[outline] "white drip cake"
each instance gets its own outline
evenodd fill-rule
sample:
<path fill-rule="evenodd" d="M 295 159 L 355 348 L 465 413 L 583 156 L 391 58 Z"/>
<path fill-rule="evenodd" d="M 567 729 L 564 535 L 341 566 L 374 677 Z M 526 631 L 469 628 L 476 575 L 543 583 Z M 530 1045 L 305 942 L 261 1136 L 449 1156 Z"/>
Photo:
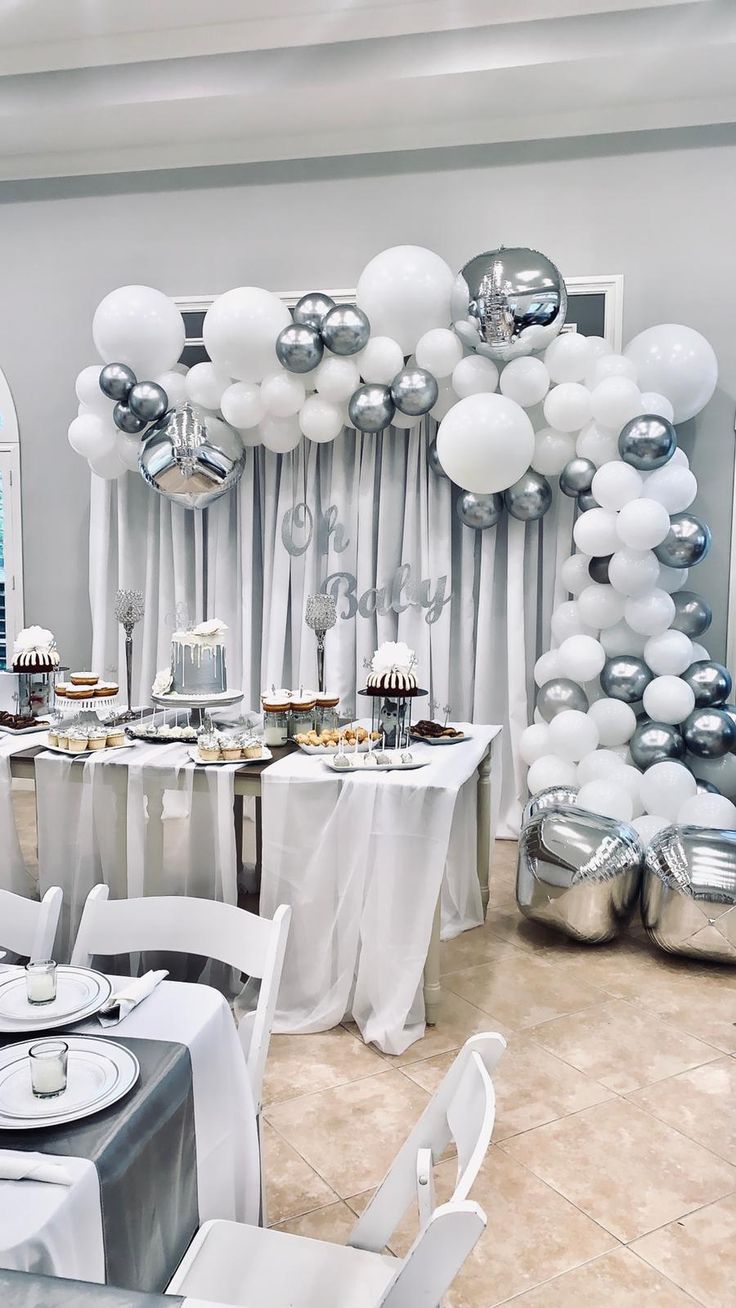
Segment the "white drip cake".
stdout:
<path fill-rule="evenodd" d="M 373 654 L 366 685 L 369 691 L 388 693 L 393 692 L 410 693 L 417 689 L 417 678 L 414 670 L 417 662 L 416 653 L 403 642 L 383 642 Z"/>
<path fill-rule="evenodd" d="M 172 637 L 171 650 L 171 678 L 169 691 L 175 695 L 195 697 L 217 696 L 227 692 L 227 685 L 224 634 L 228 629 L 218 618 L 201 623 L 190 630 L 175 632 Z"/>
<path fill-rule="evenodd" d="M 13 670 L 21 672 L 52 672 L 59 666 L 60 658 L 52 632 L 39 626 L 32 626 L 20 631 L 14 643 L 12 661 Z"/>

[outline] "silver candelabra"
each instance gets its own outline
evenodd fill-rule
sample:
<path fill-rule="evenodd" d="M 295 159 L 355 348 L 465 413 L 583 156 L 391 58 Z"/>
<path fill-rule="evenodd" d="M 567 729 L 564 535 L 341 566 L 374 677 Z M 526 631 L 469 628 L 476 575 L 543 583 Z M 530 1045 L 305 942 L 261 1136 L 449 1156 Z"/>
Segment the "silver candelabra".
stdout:
<path fill-rule="evenodd" d="M 115 617 L 125 631 L 127 711 L 119 717 L 121 721 L 133 719 L 132 698 L 133 633 L 134 627 L 144 617 L 145 607 L 143 593 L 137 590 L 119 589 L 116 594 L 115 607 Z"/>
<path fill-rule="evenodd" d="M 305 619 L 307 624 L 315 633 L 317 641 L 318 691 L 325 692 L 324 657 L 326 632 L 335 625 L 337 619 L 336 606 L 333 598 L 323 593 L 318 593 L 307 596 Z"/>

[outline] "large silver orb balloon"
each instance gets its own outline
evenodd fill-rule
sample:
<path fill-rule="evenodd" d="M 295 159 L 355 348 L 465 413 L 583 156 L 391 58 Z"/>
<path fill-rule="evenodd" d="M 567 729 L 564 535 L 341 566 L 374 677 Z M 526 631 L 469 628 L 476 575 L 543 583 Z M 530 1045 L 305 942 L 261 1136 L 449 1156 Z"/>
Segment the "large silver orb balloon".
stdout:
<path fill-rule="evenodd" d="M 666 419 L 657 415 L 642 415 L 632 419 L 624 425 L 619 436 L 618 446 L 621 459 L 638 470 L 649 471 L 664 466 L 672 457 L 677 447 L 677 438 L 674 426 Z"/>
<path fill-rule="evenodd" d="M 673 568 L 688 568 L 694 566 L 703 560 L 709 552 L 711 544 L 711 533 L 708 525 L 688 510 L 671 516 L 670 531 L 662 543 L 655 547 L 654 552 L 660 563 Z"/>
<path fill-rule="evenodd" d="M 117 401 L 126 402 L 129 391 L 136 383 L 136 376 L 132 369 L 123 363 L 108 363 L 101 369 L 99 380 L 100 390 L 109 398 Z"/>
<path fill-rule="evenodd" d="M 629 748 L 633 763 L 644 771 L 655 763 L 667 760 L 680 760 L 684 758 L 686 751 L 685 743 L 677 727 L 669 724 L 644 719 L 637 726 L 629 742 Z"/>
<path fill-rule="evenodd" d="M 736 726 L 728 713 L 715 706 L 697 708 L 687 717 L 682 725 L 682 735 L 689 751 L 700 758 L 719 758 L 732 751 L 736 743 Z"/>
<path fill-rule="evenodd" d="M 317 367 L 323 357 L 324 345 L 319 331 L 316 327 L 295 322 L 283 329 L 277 337 L 275 346 L 277 357 L 284 368 L 293 373 L 300 374 L 308 372 Z"/>
<path fill-rule="evenodd" d="M 550 485 L 546 477 L 530 468 L 526 473 L 503 493 L 503 502 L 509 514 L 516 519 L 523 521 L 535 521 L 543 517 L 550 507 L 552 500 L 552 493 Z"/>
<path fill-rule="evenodd" d="M 520 911 L 528 918 L 554 928 L 577 940 L 596 943 L 611 939 L 628 916 L 638 896 L 643 850 L 635 830 L 628 825 L 576 808 L 540 811 L 522 829 L 519 841 L 516 895 Z"/>
<path fill-rule="evenodd" d="M 293 320 L 297 324 L 309 326 L 319 331 L 326 315 L 335 306 L 335 302 L 331 297 L 320 292 L 310 292 L 300 298 L 292 311 Z"/>
<path fill-rule="evenodd" d="M 131 412 L 148 423 L 158 420 L 168 409 L 168 398 L 165 389 L 153 381 L 136 382 L 128 394 L 127 405 Z"/>
<path fill-rule="evenodd" d="M 484 530 L 497 524 L 503 512 L 503 497 L 500 493 L 478 494 L 466 491 L 461 494 L 457 501 L 456 512 L 463 525 L 478 530 Z"/>
<path fill-rule="evenodd" d="M 566 678 L 554 678 L 547 682 L 538 690 L 536 705 L 545 721 L 549 722 L 558 714 L 569 709 L 587 712 L 589 705 L 588 697 L 580 686 L 575 682 Z"/>
<path fill-rule="evenodd" d="M 119 401 L 114 406 L 112 416 L 115 424 L 119 430 L 131 435 L 141 433 L 147 425 L 146 421 L 133 413 L 125 403 Z"/>
<path fill-rule="evenodd" d="M 465 265 L 456 279 L 451 300 L 451 314 L 455 331 L 467 348 L 501 363 L 543 349 L 557 336 L 564 324 L 567 306 L 566 288 L 559 270 L 546 256 L 526 248 L 502 248 L 477 255 Z"/>
<path fill-rule="evenodd" d="M 522 817 L 522 829 L 534 817 L 540 812 L 563 808 L 568 808 L 575 805 L 579 787 L 562 785 L 556 785 L 547 788 L 530 797 L 525 806 Z"/>
<path fill-rule="evenodd" d="M 394 414 L 395 408 L 389 387 L 375 383 L 361 385 L 349 399 L 348 411 L 351 424 L 359 431 L 374 433 L 382 430 L 389 425 Z"/>
<path fill-rule="evenodd" d="M 577 497 L 577 506 L 580 512 L 586 512 L 591 509 L 600 507 L 594 496 L 589 492 L 580 492 Z"/>
<path fill-rule="evenodd" d="M 324 317 L 321 328 L 321 334 L 324 344 L 332 353 L 342 356 L 350 356 L 362 350 L 368 342 L 370 335 L 370 324 L 366 314 L 355 305 L 335 305 Z"/>
<path fill-rule="evenodd" d="M 591 558 L 588 567 L 588 572 L 592 580 L 599 584 L 609 584 L 609 566 L 612 555 L 600 556 Z"/>
<path fill-rule="evenodd" d="M 589 492 L 596 469 L 595 464 L 589 459 L 576 456 L 566 464 L 559 478 L 559 485 L 562 492 L 570 497 L 574 497 L 580 494 Z"/>
<path fill-rule="evenodd" d="M 671 628 L 681 631 L 692 639 L 697 639 L 710 627 L 712 620 L 712 609 L 705 599 L 694 591 L 682 590 L 671 595 L 677 612 L 671 624 Z"/>
<path fill-rule="evenodd" d="M 192 404 L 184 403 L 166 414 L 152 429 L 142 448 L 138 466 L 142 477 L 158 493 L 188 508 L 201 509 L 229 491 L 240 479 L 245 463 L 245 450 L 236 431 L 226 423 Z"/>
<path fill-rule="evenodd" d="M 694 692 L 696 708 L 721 704 L 729 699 L 732 689 L 732 679 L 727 667 L 712 660 L 699 660 L 690 665 L 681 675 Z"/>
<path fill-rule="evenodd" d="M 427 450 L 427 461 L 429 466 L 436 475 L 446 477 L 445 473 L 438 456 L 436 438 L 429 443 Z"/>
<path fill-rule="evenodd" d="M 391 395 L 396 408 L 403 413 L 412 416 L 420 416 L 428 412 L 436 402 L 439 394 L 438 382 L 429 370 L 415 366 L 406 366 L 397 373 L 391 384 Z"/>
<path fill-rule="evenodd" d="M 642 894 L 642 917 L 649 936 L 659 947 L 670 953 L 728 963 L 736 963 L 736 832 L 732 830 L 715 830 L 687 825 L 667 828 L 655 836 L 646 850 Z"/>
<path fill-rule="evenodd" d="M 629 703 L 634 703 L 642 699 L 645 688 L 653 678 L 653 674 L 642 658 L 631 655 L 620 655 L 607 659 L 600 676 L 601 687 L 607 696 Z"/>

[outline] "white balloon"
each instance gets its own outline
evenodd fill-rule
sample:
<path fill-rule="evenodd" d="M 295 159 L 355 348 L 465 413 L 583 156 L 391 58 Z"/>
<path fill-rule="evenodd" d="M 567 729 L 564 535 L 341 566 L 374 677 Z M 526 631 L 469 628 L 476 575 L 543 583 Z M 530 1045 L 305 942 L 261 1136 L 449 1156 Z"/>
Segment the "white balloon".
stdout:
<path fill-rule="evenodd" d="M 527 776 L 527 785 L 531 794 L 536 794 L 550 786 L 563 785 L 575 786 L 577 781 L 577 767 L 570 761 L 551 754 L 547 754 L 540 757 L 531 764 Z"/>
<path fill-rule="evenodd" d="M 617 753 L 607 748 L 600 748 L 583 757 L 578 766 L 578 781 L 581 785 L 610 776 L 623 765 L 621 759 Z"/>
<path fill-rule="evenodd" d="M 195 404 L 213 411 L 219 410 L 224 393 L 231 385 L 231 378 L 211 363 L 202 361 L 191 368 L 184 379 L 185 391 L 188 398 Z"/>
<path fill-rule="evenodd" d="M 259 435 L 265 447 L 275 453 L 285 453 L 295 448 L 299 443 L 302 434 L 297 417 L 279 418 L 267 414 L 259 425 Z"/>
<path fill-rule="evenodd" d="M 660 831 L 671 825 L 668 819 L 655 815 L 645 814 L 632 820 L 632 825 L 640 836 L 645 848 Z"/>
<path fill-rule="evenodd" d="M 544 353 L 544 361 L 552 381 L 558 383 L 583 381 L 590 366 L 593 354 L 587 338 L 576 332 L 563 332 L 552 341 Z"/>
<path fill-rule="evenodd" d="M 673 405 L 675 423 L 679 423 L 693 417 L 703 409 L 713 395 L 718 379 L 718 363 L 711 345 L 700 333 L 689 327 L 676 324 L 662 324 L 650 328 L 635 336 L 625 349 L 625 355 L 636 366 L 639 382 L 643 389 L 656 391 L 666 396 Z"/>
<path fill-rule="evenodd" d="M 640 795 L 646 813 L 652 815 L 656 814 L 672 823 L 677 821 L 678 815 L 686 800 L 696 793 L 696 779 L 684 765 L 676 761 L 666 760 L 653 765 L 643 774 L 640 784 Z"/>
<path fill-rule="evenodd" d="M 646 636 L 661 634 L 670 626 L 675 616 L 675 605 L 670 595 L 658 587 L 643 595 L 627 598 L 625 608 L 625 620 L 634 631 Z"/>
<path fill-rule="evenodd" d="M 691 639 L 683 632 L 672 629 L 648 639 L 644 648 L 644 659 L 651 671 L 657 676 L 671 675 L 678 676 L 688 668 L 693 661 L 693 645 Z"/>
<path fill-rule="evenodd" d="M 290 311 L 284 303 L 270 291 L 257 287 L 237 287 L 217 297 L 205 316 L 203 328 L 203 341 L 213 364 L 233 378 L 250 382 L 260 382 L 266 374 L 271 373 L 279 366 L 274 346 L 278 334 L 292 322 Z"/>
<path fill-rule="evenodd" d="M 689 569 L 677 569 L 668 567 L 661 564 L 657 583 L 660 588 L 666 590 L 668 593 L 673 594 L 680 590 L 686 585 L 689 573 Z"/>
<path fill-rule="evenodd" d="M 617 529 L 617 514 L 598 507 L 583 512 L 576 520 L 573 530 L 573 538 L 579 549 L 593 557 L 602 557 L 612 554 L 620 544 Z"/>
<path fill-rule="evenodd" d="M 183 318 L 173 300 L 154 288 L 140 285 L 127 285 L 110 292 L 97 307 L 93 318 L 92 333 L 95 347 L 105 363 L 116 362 L 125 364 L 133 370 L 138 380 L 147 380 L 176 364 L 184 347 L 185 333 Z"/>
<path fill-rule="evenodd" d="M 600 641 L 608 658 L 624 654 L 642 656 L 647 637 L 631 629 L 625 620 L 610 628 L 600 631 Z"/>
<path fill-rule="evenodd" d="M 700 642 L 693 642 L 693 662 L 707 660 L 711 659 L 709 652 Z"/>
<path fill-rule="evenodd" d="M 532 724 L 523 731 L 519 739 L 519 754 L 523 762 L 529 766 L 540 758 L 551 753 L 550 742 L 550 728 L 546 722 Z"/>
<path fill-rule="evenodd" d="M 402 245 L 384 250 L 369 261 L 357 280 L 356 303 L 368 316 L 373 334 L 389 336 L 397 341 L 406 355 L 412 352 L 428 330 L 439 327 L 446 328 L 451 320 L 450 302 L 455 275 L 448 265 L 433 251 L 420 246 Z"/>
<path fill-rule="evenodd" d="M 416 415 L 408 415 L 403 413 L 397 409 L 392 417 L 390 425 L 395 429 L 406 430 L 413 428 L 421 421 L 421 417 Z"/>
<path fill-rule="evenodd" d="M 589 459 L 597 468 L 614 461 L 620 461 L 617 435 L 600 427 L 594 422 L 589 422 L 579 434 L 576 441 L 576 454 L 580 457 Z"/>
<path fill-rule="evenodd" d="M 680 466 L 688 469 L 690 466 L 688 457 L 682 448 L 678 447 L 674 452 L 669 461 L 669 466 Z"/>
<path fill-rule="evenodd" d="M 616 774 L 613 773 L 605 779 L 589 781 L 581 786 L 575 800 L 576 806 L 599 815 L 623 822 L 630 822 L 633 814 L 633 806 L 631 798 L 626 788 L 617 782 Z"/>
<path fill-rule="evenodd" d="M 574 600 L 563 602 L 554 609 L 550 621 L 552 637 L 559 643 L 571 636 L 581 634 L 593 636 L 597 635 L 597 629 L 583 621 L 578 602 Z"/>
<path fill-rule="evenodd" d="M 441 421 L 437 436 L 437 452 L 441 465 L 449 478 L 464 489 L 478 493 L 489 493 L 505 490 L 521 477 L 529 466 L 534 450 L 534 431 L 528 416 L 521 407 L 505 397 L 494 394 L 476 394 L 460 400 Z"/>
<path fill-rule="evenodd" d="M 244 448 L 255 448 L 262 444 L 258 427 L 247 429 L 237 428 L 239 438 Z"/>
<path fill-rule="evenodd" d="M 645 712 L 653 721 L 662 722 L 674 725 L 682 723 L 695 707 L 695 697 L 692 688 L 678 676 L 670 675 L 661 675 L 654 678 L 646 687 L 643 694 L 643 704 Z"/>
<path fill-rule="evenodd" d="M 609 585 L 592 582 L 581 593 L 577 601 L 581 620 L 596 632 L 613 626 L 624 618 L 625 598 Z"/>
<path fill-rule="evenodd" d="M 99 384 L 101 365 L 97 363 L 86 367 L 77 375 L 75 386 L 76 394 L 80 404 L 85 406 L 86 410 L 96 413 L 107 418 L 111 418 L 114 402 L 101 391 Z"/>
<path fill-rule="evenodd" d="M 632 817 L 637 817 L 643 814 L 643 806 L 640 795 L 641 771 L 635 766 L 621 762 L 618 767 L 610 773 L 610 780 L 618 786 L 622 786 L 628 791 L 632 804 Z"/>
<path fill-rule="evenodd" d="M 644 391 L 641 396 L 642 414 L 647 415 L 656 415 L 665 418 L 668 422 L 673 422 L 674 418 L 674 410 L 670 401 L 663 395 L 653 391 Z"/>
<path fill-rule="evenodd" d="M 646 482 L 646 496 L 657 501 L 663 505 L 669 514 L 682 512 L 692 504 L 697 494 L 698 487 L 696 478 L 690 470 L 679 466 L 668 465 L 652 472 Z"/>
<path fill-rule="evenodd" d="M 501 393 L 518 403 L 526 409 L 542 402 L 549 389 L 550 383 L 550 376 L 545 365 L 540 359 L 527 356 L 513 359 L 504 367 L 500 377 L 499 386 Z"/>
<path fill-rule="evenodd" d="M 90 470 L 102 479 L 109 480 L 118 479 L 124 475 L 128 469 L 116 446 L 98 457 L 88 460 Z"/>
<path fill-rule="evenodd" d="M 436 421 L 440 422 L 452 408 L 456 406 L 458 402 L 458 397 L 451 383 L 444 381 L 439 384 L 439 389 L 438 398 L 435 404 L 430 411 L 431 416 L 435 418 Z"/>
<path fill-rule="evenodd" d="M 562 675 L 582 684 L 592 680 L 600 674 L 605 662 L 605 652 L 600 642 L 589 635 L 582 634 L 569 636 L 560 645 L 558 652 Z"/>
<path fill-rule="evenodd" d="M 548 650 L 537 659 L 534 669 L 534 679 L 537 686 L 541 687 L 548 681 L 563 675 L 557 650 Z"/>
<path fill-rule="evenodd" d="M 592 335 L 585 338 L 590 352 L 590 358 L 593 360 L 609 354 L 613 354 L 614 350 L 612 346 L 604 337 L 596 335 Z"/>
<path fill-rule="evenodd" d="M 594 720 L 586 713 L 576 710 L 565 710 L 556 715 L 549 725 L 551 752 L 561 757 L 576 762 L 584 756 L 597 748 L 599 741 L 599 734 Z"/>
<path fill-rule="evenodd" d="M 68 428 L 68 441 L 74 451 L 87 459 L 100 459 L 115 448 L 117 431 L 111 421 L 94 412 L 75 417 Z"/>
<path fill-rule="evenodd" d="M 471 355 L 460 360 L 453 371 L 452 376 L 452 387 L 456 395 L 461 399 L 477 394 L 492 393 L 496 391 L 499 381 L 499 374 L 496 365 L 490 360 L 478 355 Z"/>
<path fill-rule="evenodd" d="M 564 382 L 550 389 L 544 402 L 544 418 L 550 426 L 565 432 L 577 432 L 588 423 L 591 417 L 591 394 L 585 386 L 575 382 Z"/>
<path fill-rule="evenodd" d="M 588 568 L 591 556 L 581 553 L 570 555 L 563 563 L 560 569 L 560 579 L 566 590 L 574 596 L 578 596 L 590 583 L 591 578 Z"/>
<path fill-rule="evenodd" d="M 437 327 L 425 333 L 417 342 L 415 355 L 418 366 L 429 371 L 437 378 L 449 377 L 463 356 L 462 344 L 456 334 L 447 327 Z"/>
<path fill-rule="evenodd" d="M 599 468 L 592 479 L 591 492 L 596 501 L 602 508 L 614 511 L 621 510 L 625 505 L 641 496 L 644 485 L 642 478 L 637 470 L 624 462 L 619 461 L 607 464 Z"/>
<path fill-rule="evenodd" d="M 128 471 L 138 471 L 140 454 L 142 449 L 142 443 L 139 435 L 119 432 L 115 444 L 115 449 L 119 458 Z"/>
<path fill-rule="evenodd" d="M 632 362 L 622 355 L 611 352 L 605 355 L 594 358 L 586 372 L 585 380 L 587 385 L 592 389 L 602 381 L 614 377 L 619 377 L 636 382 L 637 376 L 636 369 Z"/>
<path fill-rule="evenodd" d="M 723 795 L 707 793 L 695 795 L 686 800 L 679 812 L 677 819 L 679 825 L 692 825 L 717 829 L 728 829 L 733 830 L 736 826 L 736 805 Z"/>
<path fill-rule="evenodd" d="M 566 464 L 575 454 L 575 442 L 573 436 L 553 429 L 546 427 L 536 433 L 535 437 L 534 450 L 531 465 L 534 470 L 549 476 L 561 473 Z M 512 362 L 534 362 L 530 359 L 519 359 Z"/>
<path fill-rule="evenodd" d="M 171 369 L 158 374 L 153 380 L 165 390 L 169 408 L 174 408 L 184 403 L 186 396 L 186 380 L 187 370 L 183 373 Z"/>
<path fill-rule="evenodd" d="M 648 593 L 658 582 L 660 567 L 655 554 L 649 550 L 636 550 L 624 548 L 615 551 L 611 557 L 608 568 L 609 580 L 612 586 L 624 596 L 636 596 Z"/>
<path fill-rule="evenodd" d="M 263 420 L 266 411 L 261 394 L 260 384 L 249 382 L 237 382 L 228 387 L 221 399 L 220 407 L 224 420 L 239 430 L 254 428 Z"/>
<path fill-rule="evenodd" d="M 344 427 L 344 417 L 342 407 L 315 394 L 306 399 L 299 413 L 299 423 L 302 433 L 309 439 L 317 443 L 324 443 L 334 439 Z"/>
<path fill-rule="evenodd" d="M 646 550 L 653 549 L 663 541 L 670 531 L 669 514 L 663 505 L 648 497 L 640 497 L 624 504 L 619 513 L 617 524 L 618 535 L 625 546 L 635 550 Z"/>
<path fill-rule="evenodd" d="M 639 390 L 635 382 L 624 376 L 608 376 L 599 382 L 591 393 L 591 414 L 595 422 L 614 431 L 619 431 L 630 419 L 639 414 L 641 405 Z M 607 362 L 605 358 L 598 361 L 598 365 Z"/>
<path fill-rule="evenodd" d="M 362 379 L 366 382 L 389 384 L 404 365 L 404 354 L 398 342 L 387 336 L 371 336 L 363 350 L 350 358 L 357 364 Z"/>
<path fill-rule="evenodd" d="M 282 369 L 265 376 L 261 384 L 261 397 L 267 413 L 275 417 L 286 418 L 298 413 L 305 401 L 306 392 L 301 378 Z"/>
<path fill-rule="evenodd" d="M 637 724 L 636 714 L 630 704 L 613 698 L 604 697 L 591 704 L 587 714 L 595 724 L 599 734 L 600 744 L 607 748 L 624 745 L 631 739 Z"/>
<path fill-rule="evenodd" d="M 317 392 L 327 401 L 338 403 L 349 399 L 360 384 L 360 376 L 359 365 L 351 358 L 327 354 L 315 370 L 314 380 Z"/>

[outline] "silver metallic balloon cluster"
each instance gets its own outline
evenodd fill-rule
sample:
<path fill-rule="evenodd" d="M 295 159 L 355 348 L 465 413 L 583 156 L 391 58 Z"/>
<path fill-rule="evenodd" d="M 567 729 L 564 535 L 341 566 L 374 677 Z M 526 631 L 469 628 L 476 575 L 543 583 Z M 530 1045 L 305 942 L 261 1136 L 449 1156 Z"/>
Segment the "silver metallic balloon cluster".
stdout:
<path fill-rule="evenodd" d="M 130 435 L 141 434 L 147 426 L 163 417 L 169 406 L 167 393 L 161 385 L 152 381 L 138 381 L 132 369 L 123 363 L 108 363 L 101 369 L 99 379 L 100 391 L 115 402 L 112 414 L 114 423 L 119 430 Z"/>

